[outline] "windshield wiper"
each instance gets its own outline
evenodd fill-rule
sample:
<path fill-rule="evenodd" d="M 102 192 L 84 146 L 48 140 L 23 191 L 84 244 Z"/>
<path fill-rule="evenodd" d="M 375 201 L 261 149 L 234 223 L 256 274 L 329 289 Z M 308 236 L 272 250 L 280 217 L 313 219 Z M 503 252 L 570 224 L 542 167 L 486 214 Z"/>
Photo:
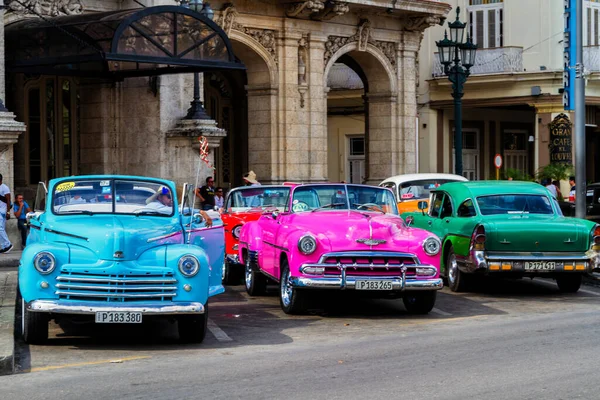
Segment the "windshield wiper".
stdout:
<path fill-rule="evenodd" d="M 166 214 L 156 210 L 144 210 L 140 211 L 134 212 L 134 215 L 138 216 L 143 215 L 168 215 Z"/>
<path fill-rule="evenodd" d="M 312 212 L 323 209 L 327 208 L 331 208 L 339 206 L 346 206 L 346 203 L 331 203 L 319 207 L 312 210 L 310 211 Z"/>
<path fill-rule="evenodd" d="M 58 212 L 61 214 L 81 214 L 90 215 L 94 215 L 94 213 L 88 210 L 67 210 L 69 211 Z"/>
<path fill-rule="evenodd" d="M 361 204 L 357 203 L 353 203 L 352 206 L 356 206 L 358 211 L 359 210 L 363 209 L 366 211 L 371 211 L 371 209 L 373 209 L 378 212 L 380 212 L 384 214 L 386 214 L 386 212 L 378 205 L 374 203 L 367 203 Z"/>

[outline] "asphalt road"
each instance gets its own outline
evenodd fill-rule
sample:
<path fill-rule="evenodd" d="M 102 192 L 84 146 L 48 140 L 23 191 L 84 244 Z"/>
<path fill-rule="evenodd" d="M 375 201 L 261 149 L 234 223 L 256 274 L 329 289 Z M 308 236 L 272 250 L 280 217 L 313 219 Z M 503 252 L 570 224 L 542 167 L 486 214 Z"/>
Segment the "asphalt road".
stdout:
<path fill-rule="evenodd" d="M 132 327 L 52 326 L 50 343 L 45 346 L 28 346 L 20 342 L 17 362 L 22 373 L 0 378 L 0 399 L 146 399 L 150 398 L 169 399 L 199 398 L 206 399 L 353 399 L 357 398 L 380 399 L 599 399 L 596 378 L 600 348 L 597 344 L 600 331 L 600 288 L 588 287 L 573 295 L 561 295 L 552 283 L 540 280 L 528 281 L 487 282 L 477 293 L 455 294 L 443 289 L 433 312 L 428 316 L 413 317 L 406 314 L 400 301 L 331 297 L 319 298 L 311 315 L 291 317 L 281 313 L 276 295 L 249 299 L 239 286 L 231 288 L 210 305 L 211 331 L 202 345 L 178 345 L 175 325 L 163 323 Z"/>

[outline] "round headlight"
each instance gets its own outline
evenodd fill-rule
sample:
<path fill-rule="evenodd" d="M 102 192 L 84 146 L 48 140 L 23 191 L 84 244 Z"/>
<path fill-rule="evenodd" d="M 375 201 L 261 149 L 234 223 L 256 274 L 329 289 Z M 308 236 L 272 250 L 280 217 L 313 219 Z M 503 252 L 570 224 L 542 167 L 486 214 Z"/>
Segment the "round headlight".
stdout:
<path fill-rule="evenodd" d="M 298 248 L 300 252 L 306 255 L 312 254 L 316 249 L 317 245 L 316 241 L 314 237 L 309 235 L 304 235 L 306 236 L 301 237 L 298 242 Z"/>
<path fill-rule="evenodd" d="M 40 252 L 35 256 L 33 264 L 37 271 L 43 274 L 49 274 L 55 269 L 56 265 L 55 257 L 51 253 L 47 252 Z"/>
<path fill-rule="evenodd" d="M 197 274 L 199 270 L 200 266 L 198 259 L 194 256 L 188 254 L 181 257 L 178 263 L 179 270 L 183 275 L 187 277 L 191 277 Z"/>
<path fill-rule="evenodd" d="M 439 239 L 435 237 L 434 237 L 429 236 L 423 243 L 423 248 L 426 254 L 431 256 L 435 255 L 439 253 L 441 248 L 441 243 Z"/>
<path fill-rule="evenodd" d="M 234 227 L 231 232 L 234 238 L 238 239 L 240 236 L 242 225 L 238 225 Z"/>

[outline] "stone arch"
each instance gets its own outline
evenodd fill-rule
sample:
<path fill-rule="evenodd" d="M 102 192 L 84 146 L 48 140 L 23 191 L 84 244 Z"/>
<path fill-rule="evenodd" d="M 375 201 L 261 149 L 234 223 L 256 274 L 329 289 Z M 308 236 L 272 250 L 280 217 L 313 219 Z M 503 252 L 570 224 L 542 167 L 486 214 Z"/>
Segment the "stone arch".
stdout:
<path fill-rule="evenodd" d="M 250 36 L 242 32 L 232 29 L 229 35 L 235 55 L 246 65 L 248 77 L 248 85 L 253 86 L 259 85 L 274 88 L 278 86 L 277 64 L 272 56 L 262 44 Z"/>
<path fill-rule="evenodd" d="M 394 94 L 397 93 L 398 85 L 397 74 L 394 67 L 384 53 L 378 48 L 370 43 L 367 46 L 366 51 L 359 51 L 358 42 L 354 41 L 346 44 L 336 51 L 328 61 L 325 67 L 324 74 L 324 87 L 327 87 L 327 79 L 331 68 L 336 61 L 342 56 L 347 54 L 357 61 L 365 73 L 369 82 L 369 90 L 372 92 L 386 92 Z M 381 72 L 385 72 L 385 78 L 382 79 Z"/>
<path fill-rule="evenodd" d="M 399 169 L 400 158 L 403 151 L 400 147 L 400 137 L 398 115 L 398 74 L 395 67 L 387 56 L 377 47 L 369 42 L 364 51 L 360 51 L 358 42 L 354 41 L 344 45 L 337 50 L 328 61 L 324 70 L 324 87 L 327 88 L 327 81 L 331 68 L 335 62 L 345 55 L 350 56 L 360 67 L 366 78 L 365 87 L 365 175 L 363 179 L 364 183 L 377 184 L 386 178 L 396 173 Z M 324 109 L 327 113 L 327 104 Z"/>
<path fill-rule="evenodd" d="M 278 68 L 274 58 L 268 50 L 259 42 L 249 35 L 236 30 L 231 30 L 229 37 L 235 54 L 246 66 L 246 83 L 245 88 L 247 99 L 247 136 L 240 138 L 244 144 L 242 153 L 235 156 L 249 170 L 253 170 L 260 181 L 266 182 L 270 181 L 276 167 L 274 166 L 273 149 L 276 136 L 277 119 Z"/>

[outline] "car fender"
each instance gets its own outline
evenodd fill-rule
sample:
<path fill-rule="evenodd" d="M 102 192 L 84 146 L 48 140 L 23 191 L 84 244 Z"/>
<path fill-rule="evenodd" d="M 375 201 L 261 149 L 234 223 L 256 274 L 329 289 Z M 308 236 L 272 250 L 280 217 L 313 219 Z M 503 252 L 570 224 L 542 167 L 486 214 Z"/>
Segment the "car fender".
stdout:
<path fill-rule="evenodd" d="M 60 273 L 60 269 L 62 265 L 69 263 L 69 248 L 67 244 L 58 242 L 46 243 L 47 242 L 30 243 L 24 248 L 19 264 L 18 273 L 19 289 L 23 298 L 27 302 L 39 299 L 56 299 L 54 284 L 56 278 Z M 56 262 L 56 266 L 52 272 L 48 274 L 42 274 L 36 270 L 33 264 L 35 256 L 42 251 L 51 253 L 54 257 Z M 46 289 L 42 288 L 43 281 L 49 285 Z"/>
<path fill-rule="evenodd" d="M 242 226 L 240 237 L 240 245 L 238 251 L 238 255 L 241 263 L 245 263 L 244 250 L 248 251 L 257 252 L 257 253 L 261 251 L 264 245 L 263 242 L 263 233 L 258 221 L 251 221 L 253 222 L 248 222 Z"/>
<path fill-rule="evenodd" d="M 329 238 L 324 234 L 319 234 L 309 231 L 295 229 L 285 236 L 281 243 L 281 247 L 287 249 L 285 253 L 292 276 L 300 276 L 300 268 L 303 264 L 310 263 L 317 263 L 323 254 L 331 252 L 332 248 Z M 316 250 L 311 255 L 306 255 L 301 252 L 298 247 L 298 242 L 304 235 L 310 235 L 316 238 L 317 244 Z M 280 262 L 284 254 L 284 250 L 278 250 L 277 265 L 277 270 L 280 274 Z"/>
<path fill-rule="evenodd" d="M 194 245 L 179 244 L 167 246 L 165 257 L 165 265 L 173 269 L 177 277 L 179 287 L 177 296 L 173 301 L 198 301 L 204 304 L 209 297 L 225 292 L 221 282 L 222 266 L 211 265 L 208 255 L 204 249 Z M 191 277 L 188 277 L 182 274 L 178 265 L 180 259 L 186 255 L 192 255 L 196 257 L 200 264 L 200 268 L 197 274 Z M 182 288 L 188 283 L 192 289 L 188 292 Z"/>

